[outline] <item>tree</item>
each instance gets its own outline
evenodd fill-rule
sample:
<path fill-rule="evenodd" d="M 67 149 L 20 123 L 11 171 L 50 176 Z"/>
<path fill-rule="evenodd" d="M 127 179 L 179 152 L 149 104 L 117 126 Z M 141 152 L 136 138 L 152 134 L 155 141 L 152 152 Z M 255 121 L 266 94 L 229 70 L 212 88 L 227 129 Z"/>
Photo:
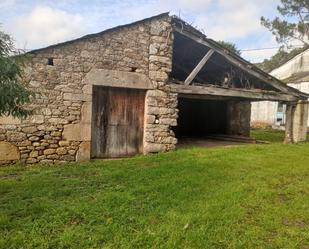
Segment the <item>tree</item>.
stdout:
<path fill-rule="evenodd" d="M 291 46 L 291 41 L 296 40 L 300 41 L 305 45 L 309 45 L 309 0 L 281 0 L 281 4 L 276 7 L 281 17 L 276 17 L 272 20 L 268 19 L 264 17 L 261 17 L 261 24 L 271 31 L 276 38 L 277 42 L 282 44 L 287 47 Z"/>
<path fill-rule="evenodd" d="M 14 44 L 12 39 L 9 35 L 4 33 L 5 32 L 0 31 L 0 116 L 9 115 L 20 118 L 22 117 L 26 117 L 32 113 L 22 106 L 30 101 L 32 94 L 28 89 L 27 91 L 25 84 L 22 79 L 24 56 L 17 55 L 18 51 L 15 49 Z"/>
<path fill-rule="evenodd" d="M 218 41 L 218 43 L 228 50 L 237 54 L 237 55 L 241 55 L 241 52 L 234 43 L 223 41 Z"/>

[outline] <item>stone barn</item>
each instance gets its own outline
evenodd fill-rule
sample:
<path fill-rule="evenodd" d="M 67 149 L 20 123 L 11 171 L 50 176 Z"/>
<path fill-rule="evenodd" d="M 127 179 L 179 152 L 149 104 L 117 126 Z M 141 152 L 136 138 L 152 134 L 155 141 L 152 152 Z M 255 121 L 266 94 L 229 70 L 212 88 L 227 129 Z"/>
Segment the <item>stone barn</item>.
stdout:
<path fill-rule="evenodd" d="M 289 87 L 223 47 L 180 19 L 165 13 L 147 19 L 62 43 L 29 52 L 31 58 L 25 68 L 24 78 L 36 96 L 28 107 L 34 111 L 34 115 L 22 120 L 6 117 L 0 118 L 0 163 L 7 163 L 19 161 L 28 163 L 45 162 L 76 161 L 100 158 L 124 157 L 142 153 L 152 153 L 175 149 L 178 141 L 185 137 L 206 137 L 214 134 L 250 136 L 250 124 L 251 102 L 266 100 L 283 101 L 288 103 L 287 138 L 289 143 L 304 140 L 306 135 L 303 128 L 307 103 L 307 95 Z M 297 133 L 301 135 L 294 139 L 292 135 Z"/>

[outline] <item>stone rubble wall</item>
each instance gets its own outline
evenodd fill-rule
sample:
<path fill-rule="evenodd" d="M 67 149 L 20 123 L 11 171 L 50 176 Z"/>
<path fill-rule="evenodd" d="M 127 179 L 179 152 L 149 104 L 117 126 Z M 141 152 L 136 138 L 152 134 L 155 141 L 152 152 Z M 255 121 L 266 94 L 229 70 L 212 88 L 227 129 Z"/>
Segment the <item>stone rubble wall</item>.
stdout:
<path fill-rule="evenodd" d="M 146 99 L 146 109 L 144 140 L 144 153 L 166 151 L 174 149 L 177 143 L 174 132 L 172 131 L 171 127 L 177 125 L 177 94 L 172 93 L 168 93 L 161 90 L 151 90 L 147 92 Z"/>
<path fill-rule="evenodd" d="M 251 136 L 250 135 L 250 125 L 251 109 L 251 105 L 250 101 L 229 101 L 228 104 L 227 113 L 228 119 L 227 117 L 228 122 L 227 133 L 231 135 Z"/>
<path fill-rule="evenodd" d="M 27 163 L 53 163 L 66 161 L 85 160 L 90 158 L 92 86 L 85 78 L 92 69 L 101 69 L 136 73 L 146 75 L 153 84 L 153 89 L 147 91 L 145 105 L 144 152 L 166 151 L 175 148 L 176 141 L 170 127 L 176 125 L 177 113 L 177 94 L 170 93 L 167 83 L 168 77 L 172 67 L 172 48 L 173 36 L 171 32 L 171 22 L 170 17 L 166 16 L 107 32 L 100 35 L 94 36 L 38 51 L 34 54 L 25 70 L 24 78 L 29 84 L 29 89 L 35 92 L 35 99 L 27 106 L 34 110 L 34 114 L 26 119 L 20 120 L 9 117 L 0 118 L 0 165 L 19 161 Z M 47 65 L 48 58 L 53 58 L 54 66 Z"/>
<path fill-rule="evenodd" d="M 146 95 L 145 108 L 144 142 L 144 153 L 166 151 L 174 149 L 177 143 L 177 140 L 174 133 L 171 128 L 177 125 L 178 110 L 177 107 L 177 94 L 171 93 L 167 82 L 169 78 L 169 74 L 172 70 L 172 65 L 173 39 L 172 28 L 169 21 L 163 23 L 158 21 L 152 23 L 150 31 L 149 64 L 149 77 L 152 81 L 156 89 L 154 90 L 149 90 Z"/>
<path fill-rule="evenodd" d="M 299 101 L 297 105 L 296 106 L 292 122 L 294 123 L 292 124 L 293 130 L 292 132 L 293 136 L 293 142 L 296 143 L 301 142 L 305 142 L 307 138 L 307 133 L 308 113 L 308 105 L 309 107 L 308 101 Z"/>

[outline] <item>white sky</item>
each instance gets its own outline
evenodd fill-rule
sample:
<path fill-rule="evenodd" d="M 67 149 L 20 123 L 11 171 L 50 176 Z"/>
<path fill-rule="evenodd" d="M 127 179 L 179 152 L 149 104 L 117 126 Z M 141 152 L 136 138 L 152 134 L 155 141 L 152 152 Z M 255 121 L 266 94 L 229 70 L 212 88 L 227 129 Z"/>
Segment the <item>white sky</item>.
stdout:
<path fill-rule="evenodd" d="M 204 32 L 209 37 L 216 40 L 222 40 L 234 42 L 240 49 L 272 47 L 278 46 L 270 32 L 260 25 L 260 16 L 273 17 L 276 13 L 276 6 L 280 0 L 180 0 L 176 1 L 170 0 L 138 0 L 134 1 L 124 0 L 120 1 L 102 0 L 0 0 L 0 22 L 4 30 L 12 35 L 16 41 L 17 47 L 25 49 L 31 49 L 43 47 L 56 43 L 72 39 L 91 33 L 99 32 L 107 28 L 128 23 L 164 12 L 179 15 L 185 20 Z M 269 57 L 275 53 L 277 49 L 260 51 L 242 52 L 243 57 L 253 62 L 257 62 Z"/>

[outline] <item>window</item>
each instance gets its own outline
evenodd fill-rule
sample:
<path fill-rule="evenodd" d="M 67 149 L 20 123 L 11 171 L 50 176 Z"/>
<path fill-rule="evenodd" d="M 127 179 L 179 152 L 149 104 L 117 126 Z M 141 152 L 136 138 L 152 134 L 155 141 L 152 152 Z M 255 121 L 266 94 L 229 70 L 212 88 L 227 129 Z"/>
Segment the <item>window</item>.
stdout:
<path fill-rule="evenodd" d="M 132 67 L 130 71 L 132 72 L 136 72 L 137 68 L 138 67 Z"/>
<path fill-rule="evenodd" d="M 54 64 L 53 58 L 48 58 L 47 65 L 53 66 Z"/>
<path fill-rule="evenodd" d="M 285 117 L 286 105 L 284 103 L 280 102 L 278 104 L 276 116 L 276 125 L 284 125 L 285 123 Z"/>

